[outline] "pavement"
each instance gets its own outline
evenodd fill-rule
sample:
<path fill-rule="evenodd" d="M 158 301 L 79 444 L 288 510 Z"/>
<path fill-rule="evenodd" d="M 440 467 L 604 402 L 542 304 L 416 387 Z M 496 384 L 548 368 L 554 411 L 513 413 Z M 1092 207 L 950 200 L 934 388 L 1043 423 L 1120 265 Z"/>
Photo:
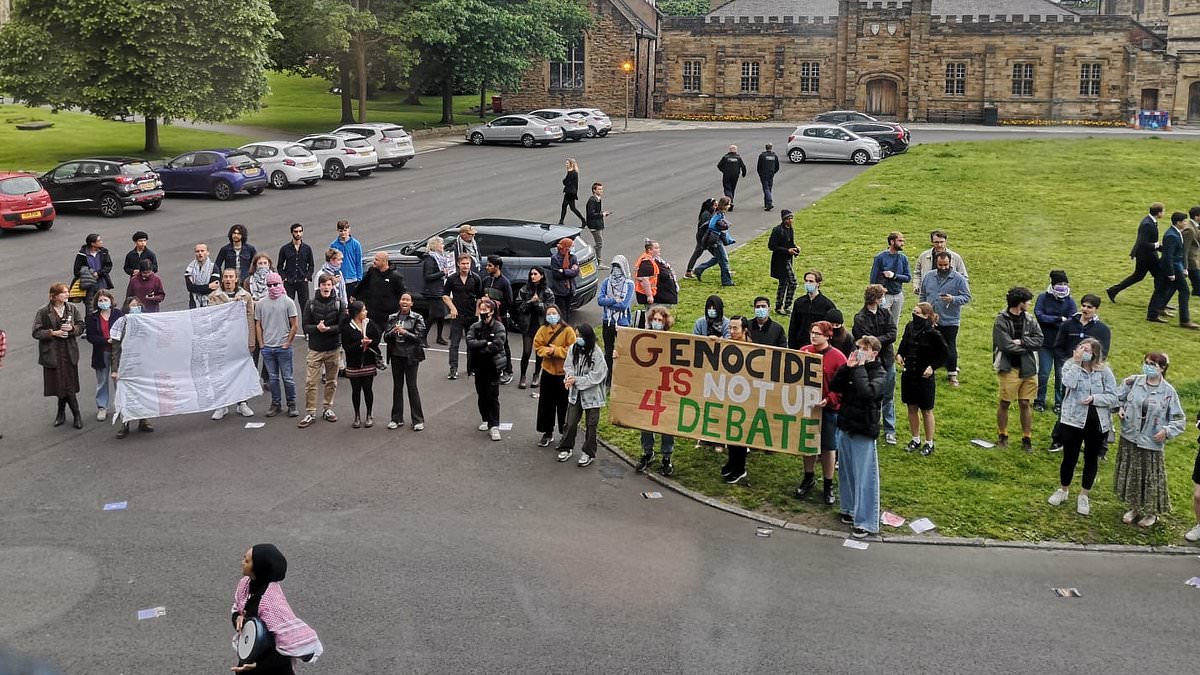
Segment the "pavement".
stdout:
<path fill-rule="evenodd" d="M 427 235 L 454 221 L 493 214 L 556 220 L 563 158 L 578 158 L 584 182 L 604 181 L 610 218 L 605 254 L 637 255 L 643 235 L 661 240 L 666 257 L 681 266 L 692 246 L 692 225 L 700 201 L 720 189 L 713 166 L 728 144 L 737 143 L 748 153 L 769 141 L 784 145 L 787 129 L 768 127 L 631 134 L 545 148 L 472 147 L 446 139 L 418 143 L 422 153 L 403 169 L 221 203 L 203 198 L 170 198 L 157 213 L 133 210 L 117 221 L 86 214 L 63 215 L 50 232 L 12 231 L 0 238 L 0 264 L 6 289 L 0 307 L 10 338 L 0 384 L 8 395 L 0 415 L 0 644 L 56 663 L 64 673 L 143 674 L 219 672 L 233 664 L 228 613 L 243 551 L 259 541 L 277 543 L 291 562 L 283 587 L 294 610 L 319 631 L 327 653 L 302 673 L 602 673 L 889 672 L 906 673 L 1183 672 L 1192 655 L 1196 591 L 1182 582 L 1200 571 L 1193 557 L 871 543 L 865 552 L 842 547 L 842 540 L 774 528 L 771 537 L 756 536 L 757 523 L 665 490 L 660 500 L 640 496 L 660 487 L 606 452 L 588 469 L 554 461 L 554 450 L 535 448 L 534 399 L 513 384 L 502 389 L 502 419 L 514 425 L 499 443 L 478 432 L 472 381 L 445 381 L 445 352 L 431 350 L 420 375 L 428 431 L 349 428 L 348 390 L 337 393 L 338 423 L 297 430 L 294 418 L 262 419 L 266 401 L 251 401 L 265 429 L 245 429 L 243 418 L 195 415 L 157 420 L 155 433 L 115 440 L 112 426 L 94 421 L 86 346 L 81 351 L 85 430 L 50 427 L 54 403 L 41 397 L 35 345 L 24 328 L 89 231 L 100 232 L 118 260 L 134 230 L 145 229 L 161 263 L 169 310 L 186 306 L 181 274 L 196 240 L 217 247 L 234 221 L 248 225 L 251 244 L 273 252 L 286 241 L 290 223 L 304 222 L 310 243 L 321 246 L 333 238 L 335 220 L 349 217 L 365 246 Z M 841 164 L 785 165 L 775 184 L 778 208 L 803 208 L 865 169 Z M 743 241 L 776 224 L 778 215 L 747 207 L 732 214 Z M 1010 130 L 923 132 L 921 142 L 1013 137 Z M 376 378 L 376 420 L 387 422 L 391 371 Z M 135 612 L 160 605 L 166 615 L 139 622 Z M 1082 598 L 1057 598 L 1052 587 L 1078 587 Z M 742 184 L 746 203 L 759 196 L 753 177 Z M 104 512 L 102 505 L 127 500 L 127 510 Z M 579 317 L 595 323 L 599 313 L 590 306 Z"/>

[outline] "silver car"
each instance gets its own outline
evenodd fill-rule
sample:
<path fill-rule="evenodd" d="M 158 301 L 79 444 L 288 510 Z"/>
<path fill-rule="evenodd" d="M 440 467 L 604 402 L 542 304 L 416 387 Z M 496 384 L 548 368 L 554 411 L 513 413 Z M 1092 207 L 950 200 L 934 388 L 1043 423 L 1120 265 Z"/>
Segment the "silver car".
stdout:
<path fill-rule="evenodd" d="M 808 124 L 797 127 L 788 140 L 787 156 L 792 163 L 799 163 L 808 160 L 825 160 L 848 161 L 860 165 L 878 162 L 882 159 L 882 152 L 879 143 L 873 139 L 857 135 L 847 129 L 831 124 Z"/>
<path fill-rule="evenodd" d="M 548 145 L 553 142 L 562 140 L 564 135 L 562 127 L 547 120 L 529 115 L 505 115 L 485 124 L 472 127 L 466 131 L 465 139 L 474 145 L 482 145 L 486 143 L 519 143 L 526 147 L 532 147 L 536 145 Z"/>

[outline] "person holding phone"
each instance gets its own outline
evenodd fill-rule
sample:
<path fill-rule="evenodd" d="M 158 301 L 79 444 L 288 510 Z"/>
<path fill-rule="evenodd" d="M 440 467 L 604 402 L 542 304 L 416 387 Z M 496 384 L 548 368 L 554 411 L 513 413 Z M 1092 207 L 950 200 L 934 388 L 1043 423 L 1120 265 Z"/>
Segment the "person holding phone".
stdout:
<path fill-rule="evenodd" d="M 377 371 L 377 346 L 381 337 L 381 329 L 376 323 L 369 320 L 366 307 L 361 301 L 353 301 L 349 307 L 349 316 L 341 328 L 341 342 L 346 355 L 346 376 L 350 381 L 352 389 L 352 403 L 354 414 L 353 428 L 370 428 L 374 426 L 372 413 L 374 400 L 373 381 Z M 361 406 L 365 402 L 366 411 L 365 421 L 361 415 Z"/>
<path fill-rule="evenodd" d="M 74 429 L 83 429 L 77 395 L 80 389 L 78 367 L 79 353 L 77 340 L 84 332 L 84 319 L 80 310 L 68 302 L 68 286 L 62 282 L 50 285 L 48 304 L 37 311 L 33 323 L 32 338 L 38 341 L 38 363 L 43 369 L 43 395 L 57 399 L 57 413 L 53 423 L 55 427 L 64 425 L 66 407 L 71 408 Z"/>

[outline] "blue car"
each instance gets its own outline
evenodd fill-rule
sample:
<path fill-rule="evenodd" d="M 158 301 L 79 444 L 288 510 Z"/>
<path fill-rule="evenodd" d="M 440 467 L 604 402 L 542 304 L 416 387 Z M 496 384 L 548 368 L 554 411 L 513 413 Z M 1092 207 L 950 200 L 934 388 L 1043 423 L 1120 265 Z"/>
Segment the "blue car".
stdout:
<path fill-rule="evenodd" d="M 158 169 L 165 193 L 187 193 L 210 194 L 220 201 L 231 200 L 236 193 L 243 191 L 255 195 L 262 193 L 268 185 L 268 177 L 259 163 L 243 150 L 229 149 L 216 149 L 189 152 L 171 159 Z"/>

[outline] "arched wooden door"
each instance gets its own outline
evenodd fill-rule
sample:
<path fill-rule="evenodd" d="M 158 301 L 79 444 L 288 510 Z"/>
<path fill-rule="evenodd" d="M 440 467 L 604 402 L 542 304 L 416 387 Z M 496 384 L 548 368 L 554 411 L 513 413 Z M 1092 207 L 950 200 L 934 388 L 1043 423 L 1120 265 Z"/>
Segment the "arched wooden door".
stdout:
<path fill-rule="evenodd" d="M 1191 83 L 1189 87 L 1187 121 L 1200 121 L 1200 81 Z"/>
<path fill-rule="evenodd" d="M 879 78 L 867 81 L 867 113 L 872 115 L 886 117 L 895 116 L 897 112 L 898 96 L 897 84 L 893 79 Z"/>

